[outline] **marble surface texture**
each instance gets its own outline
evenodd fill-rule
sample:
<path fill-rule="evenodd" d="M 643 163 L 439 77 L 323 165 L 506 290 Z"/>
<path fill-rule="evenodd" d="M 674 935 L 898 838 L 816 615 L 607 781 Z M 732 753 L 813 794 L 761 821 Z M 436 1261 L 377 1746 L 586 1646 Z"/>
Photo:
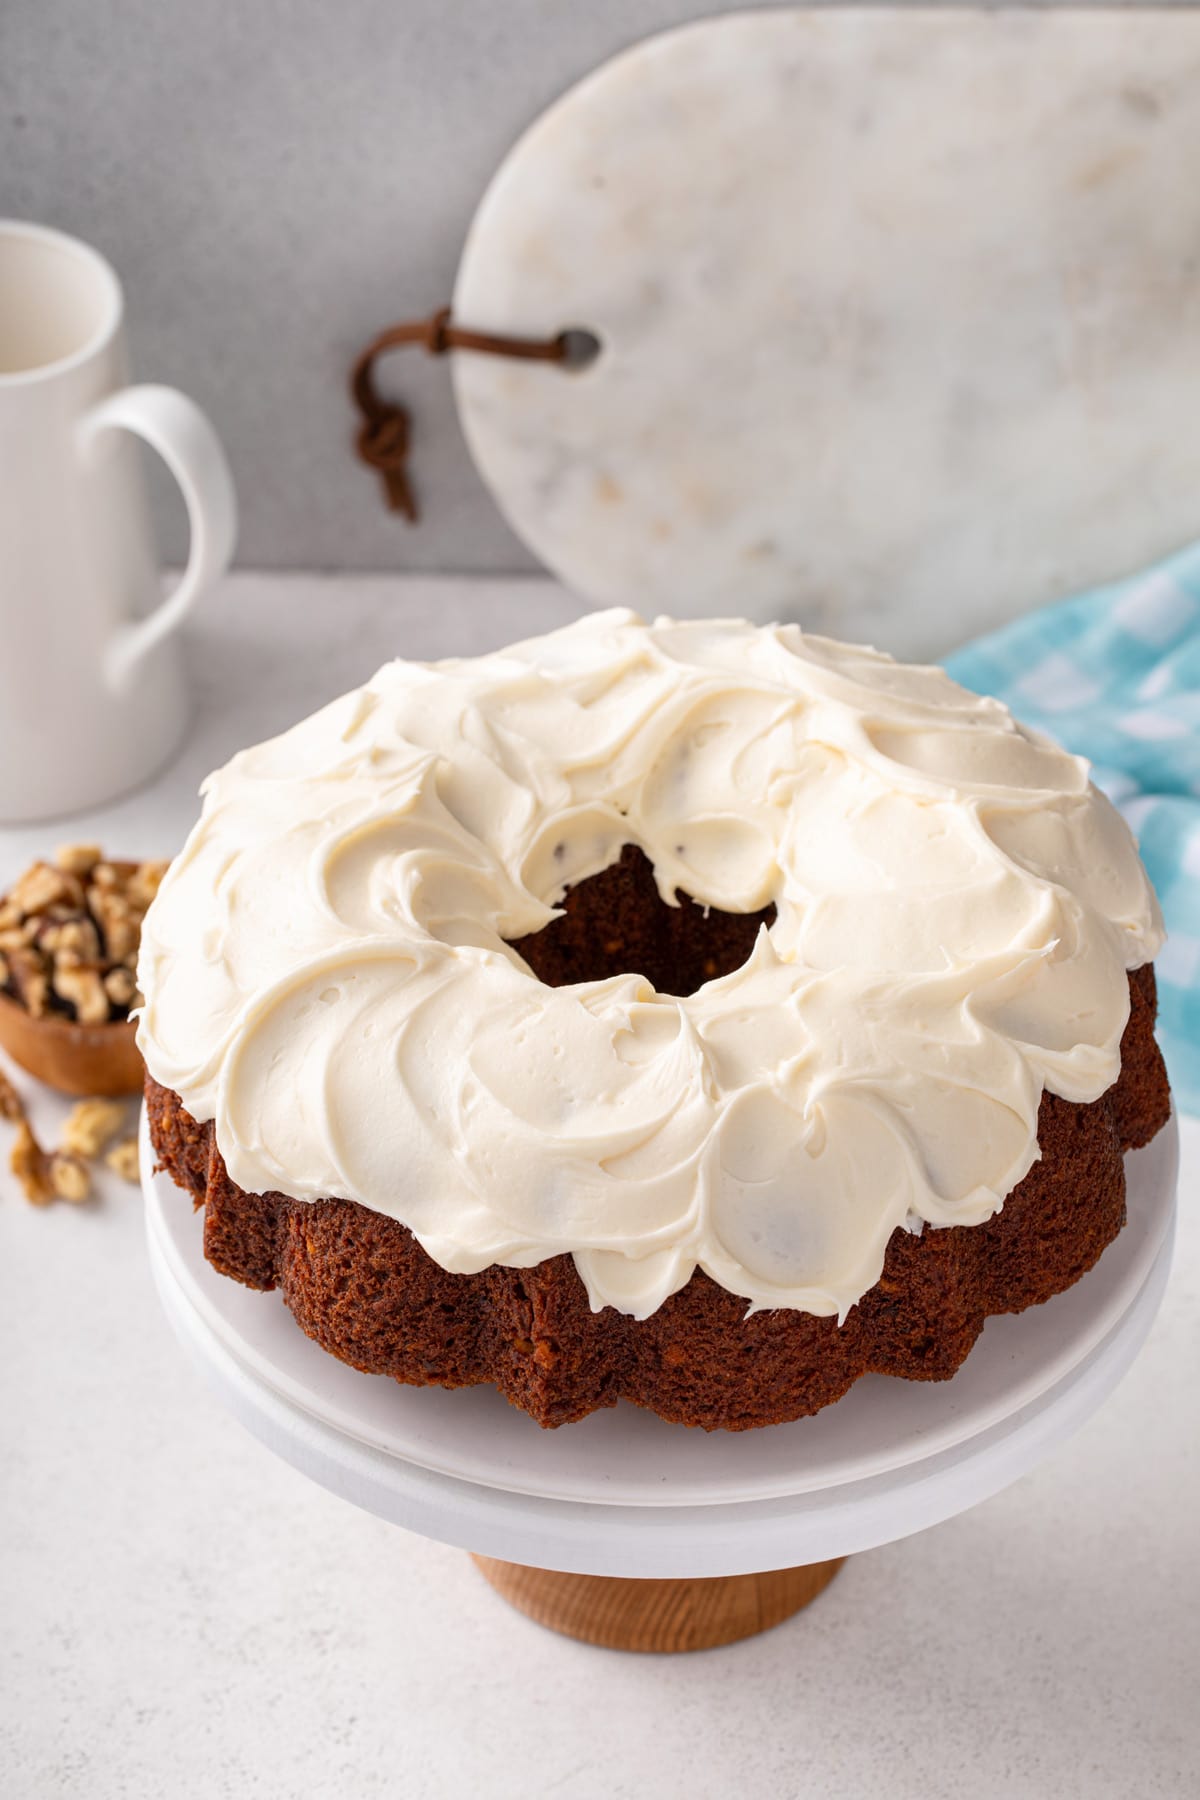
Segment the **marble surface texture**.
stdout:
<path fill-rule="evenodd" d="M 133 0 L 96 8 L 9 0 L 0 9 L 0 211 L 44 220 L 89 237 L 111 256 L 127 283 L 133 359 L 140 378 L 179 383 L 210 411 L 228 444 L 242 499 L 241 559 L 245 566 L 530 570 L 534 557 L 505 526 L 474 471 L 456 423 L 449 370 L 417 354 L 396 358 L 386 382 L 413 401 L 424 523 L 412 532 L 383 510 L 375 481 L 353 461 L 345 373 L 354 351 L 384 322 L 426 312 L 449 295 L 471 213 L 512 141 L 575 80 L 649 32 L 722 10 L 729 0 L 596 0 L 586 7 L 488 1 L 288 0 L 238 9 Z M 1186 105 L 1200 15 L 1187 7 L 1098 13 L 945 14 L 960 47 L 937 52 L 938 83 L 909 44 L 932 29 L 901 8 L 880 22 L 822 12 L 813 24 L 826 43 L 801 100 L 807 213 L 777 229 L 806 251 L 807 341 L 832 345 L 826 376 L 812 380 L 823 419 L 860 370 L 871 379 L 891 330 L 918 332 L 910 393 L 888 350 L 891 399 L 916 404 L 920 430 L 880 435 L 805 437 L 834 538 L 852 549 L 822 607 L 837 608 L 865 583 L 856 536 L 870 497 L 882 491 L 891 515 L 948 467 L 941 519 L 1001 460 L 1009 483 L 983 517 L 982 576 L 1012 608 L 1077 578 L 1085 557 L 1113 572 L 1200 529 L 1195 460 L 1181 500 L 1175 465 L 1195 427 L 1195 191 L 1184 153 L 1200 107 Z M 926 342 L 917 312 L 927 237 L 948 231 L 964 248 L 945 299 L 978 294 L 997 327 L 996 362 L 957 371 L 960 333 Z M 917 518 L 901 569 L 952 582 L 964 524 L 934 543 Z M 846 256 L 859 232 L 874 284 L 848 313 L 834 308 Z M 184 534 L 166 477 L 155 485 L 167 552 L 179 561 Z M 946 441 L 937 440 L 917 378 L 924 369 L 946 393 Z M 1088 421 L 1048 403 L 1066 372 L 1088 399 Z M 1004 208 L 990 222 L 976 144 L 996 147 L 988 165 Z M 953 619 L 976 578 L 933 599 Z M 1049 555 L 1047 532 L 1066 500 L 1060 555 Z M 998 243 L 1001 305 L 992 310 L 989 260 Z M 940 145 L 924 210 L 917 180 Z M 871 605 L 898 611 L 905 602 L 890 586 Z M 827 258 L 829 290 L 811 281 L 816 258 Z M 1044 445 L 1027 421 L 1047 415 L 1053 428 Z M 978 427 L 988 417 L 1005 419 L 997 442 Z M 844 494 L 830 485 L 839 466 L 851 476 Z"/>
<path fill-rule="evenodd" d="M 681 613 L 793 614 L 835 635 L 888 641 L 910 656 L 937 653 L 949 615 L 961 633 L 988 628 L 1021 608 L 1145 562 L 1200 526 L 1200 392 L 1193 349 L 1200 329 L 1200 18 L 1118 15 L 865 11 L 740 13 L 653 39 L 595 73 L 533 126 L 499 172 L 471 228 L 455 291 L 455 314 L 485 328 L 542 334 L 568 325 L 593 331 L 601 352 L 585 370 L 458 355 L 453 374 L 469 443 L 503 510 L 552 570 L 597 600 Z"/>
<path fill-rule="evenodd" d="M 812 1609 L 759 1639 L 692 1658 L 629 1658 L 561 1640 L 507 1609 L 459 1552 L 403 1534 L 311 1485 L 246 1435 L 222 1410 L 172 1338 L 150 1282 L 137 1191 L 112 1183 L 92 1207 L 28 1208 L 0 1161 L 0 1609 L 0 1789 L 7 1800 L 291 1800 L 292 1796 L 604 1800 L 756 1794 L 886 1800 L 1183 1800 L 1194 1793 L 1200 1734 L 1194 1688 L 1200 1653 L 1199 1473 L 1193 1383 L 1200 1347 L 1200 1124 L 1184 1120 L 1179 1248 L 1167 1299 L 1146 1348 L 1118 1391 L 1080 1433 L 1009 1491 L 937 1529 L 855 1559 Z M 0 834 L 0 888 L 37 851 L 81 830 L 132 850 L 171 852 L 192 820 L 198 779 L 214 762 L 360 680 L 388 655 L 463 652 L 564 623 L 578 605 L 550 584 L 234 577 L 188 631 L 197 711 L 185 752 L 151 787 L 89 817 Z M 64 1108 L 46 1094 L 32 1096 L 37 1123 L 52 1138 Z"/>

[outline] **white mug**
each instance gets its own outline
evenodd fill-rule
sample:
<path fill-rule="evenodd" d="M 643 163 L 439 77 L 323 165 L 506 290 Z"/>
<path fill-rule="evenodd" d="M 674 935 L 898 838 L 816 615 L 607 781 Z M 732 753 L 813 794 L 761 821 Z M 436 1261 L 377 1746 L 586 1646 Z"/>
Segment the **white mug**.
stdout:
<path fill-rule="evenodd" d="M 122 290 L 113 269 L 95 250 L 63 233 L 24 222 L 0 220 L 0 822 L 26 821 L 93 806 L 142 783 L 172 755 L 188 723 L 187 688 L 176 629 L 197 599 L 228 567 L 236 531 L 236 504 L 228 465 L 212 426 L 193 401 L 169 387 L 127 385 Z M 187 568 L 165 600 L 135 438 L 141 438 L 161 455 L 183 491 L 192 534 Z"/>

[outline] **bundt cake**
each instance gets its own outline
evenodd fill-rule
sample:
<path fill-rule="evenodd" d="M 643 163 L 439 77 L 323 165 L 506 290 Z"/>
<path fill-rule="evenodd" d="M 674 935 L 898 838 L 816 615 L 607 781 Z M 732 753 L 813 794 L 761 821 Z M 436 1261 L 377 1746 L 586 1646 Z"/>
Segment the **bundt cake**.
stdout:
<path fill-rule="evenodd" d="M 278 1288 L 304 1332 L 350 1365 L 418 1385 L 489 1383 L 548 1427 L 628 1399 L 676 1422 L 733 1430 L 791 1420 L 834 1402 L 865 1372 L 944 1380 L 961 1365 L 990 1313 L 1022 1310 L 1063 1290 L 1091 1266 L 1125 1221 L 1124 1150 L 1146 1143 L 1168 1118 L 1170 1093 L 1153 1033 L 1159 912 L 1127 829 L 1076 759 L 937 671 L 780 627 L 642 620 L 618 610 L 479 659 L 385 665 L 372 682 L 209 777 L 201 816 L 143 924 L 139 978 L 149 1126 L 159 1161 L 204 1210 L 204 1251 L 214 1268 L 258 1289 Z"/>

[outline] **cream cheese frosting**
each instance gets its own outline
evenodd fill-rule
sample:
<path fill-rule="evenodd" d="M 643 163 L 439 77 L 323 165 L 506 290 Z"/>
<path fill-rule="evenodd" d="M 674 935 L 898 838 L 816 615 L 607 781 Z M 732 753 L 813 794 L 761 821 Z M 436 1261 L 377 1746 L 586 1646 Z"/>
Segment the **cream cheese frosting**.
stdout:
<path fill-rule="evenodd" d="M 784 1307 L 842 1317 L 878 1279 L 893 1230 L 982 1223 L 1036 1161 L 1041 1092 L 1092 1102 L 1117 1078 L 1130 970 L 1153 957 L 1162 939 L 1160 912 L 1125 823 L 1088 780 L 1088 766 L 932 667 L 903 666 L 874 650 L 739 621 L 672 622 L 614 609 L 491 655 L 426 664 L 399 661 L 278 738 L 243 752 L 205 782 L 203 812 L 150 909 L 142 933 L 140 1046 L 151 1074 L 214 1130 L 231 1178 L 247 1191 L 349 1199 L 402 1221 L 441 1267 L 460 1274 L 571 1253 L 592 1301 L 645 1319 L 700 1268 L 755 1308 Z M 777 907 L 742 968 L 682 997 L 662 994 L 637 973 L 550 989 L 506 943 L 548 925 L 567 887 L 609 866 L 629 842 L 644 850 L 668 905 L 678 889 L 727 912 Z"/>

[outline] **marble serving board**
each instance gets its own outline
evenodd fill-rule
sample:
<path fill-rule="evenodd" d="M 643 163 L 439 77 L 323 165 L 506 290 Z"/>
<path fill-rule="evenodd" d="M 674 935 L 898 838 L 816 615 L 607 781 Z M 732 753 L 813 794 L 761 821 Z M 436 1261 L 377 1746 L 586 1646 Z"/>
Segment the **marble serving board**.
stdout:
<path fill-rule="evenodd" d="M 1200 14 L 1188 11 L 1084 12 L 774 9 L 704 21 L 644 42 L 596 71 L 530 127 L 493 179 L 469 233 L 453 299 L 457 319 L 479 328 L 538 335 L 576 326 L 600 340 L 594 362 L 574 370 L 457 355 L 455 390 L 470 448 L 508 520 L 550 568 L 594 601 L 684 612 L 798 617 L 812 628 L 872 639 L 906 655 L 931 654 L 1020 610 L 1147 562 L 1200 532 Z"/>

